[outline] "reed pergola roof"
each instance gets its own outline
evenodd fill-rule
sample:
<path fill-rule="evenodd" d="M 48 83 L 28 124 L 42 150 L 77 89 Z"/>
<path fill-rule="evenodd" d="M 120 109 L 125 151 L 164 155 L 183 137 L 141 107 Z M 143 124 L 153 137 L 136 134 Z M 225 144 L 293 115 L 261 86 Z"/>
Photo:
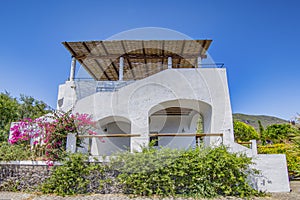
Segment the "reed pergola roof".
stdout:
<path fill-rule="evenodd" d="M 63 42 L 63 44 L 71 54 L 87 71 L 94 79 L 99 81 L 110 80 L 118 80 L 119 74 L 119 61 L 120 57 L 124 57 L 124 73 L 123 80 L 136 80 L 141 79 L 168 68 L 168 57 L 172 57 L 172 68 L 194 68 L 197 64 L 197 57 L 206 58 L 206 52 L 211 44 L 212 40 L 113 40 L 111 41 L 90 41 L 68 42 Z"/>

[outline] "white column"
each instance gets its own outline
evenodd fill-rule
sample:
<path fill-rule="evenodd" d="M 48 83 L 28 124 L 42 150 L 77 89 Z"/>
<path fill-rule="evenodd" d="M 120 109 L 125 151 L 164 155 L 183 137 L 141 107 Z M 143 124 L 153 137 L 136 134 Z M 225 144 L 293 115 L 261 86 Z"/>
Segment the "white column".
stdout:
<path fill-rule="evenodd" d="M 123 76 L 124 64 L 124 58 L 122 57 L 120 57 L 119 64 L 119 81 L 122 81 L 123 80 Z"/>
<path fill-rule="evenodd" d="M 203 58 L 199 57 L 197 59 L 197 68 L 201 68 L 202 66 L 202 59 Z"/>
<path fill-rule="evenodd" d="M 67 136 L 66 151 L 71 153 L 75 153 L 76 151 L 76 139 L 77 139 L 75 134 L 71 133 L 68 133 Z"/>
<path fill-rule="evenodd" d="M 251 144 L 252 153 L 253 155 L 257 155 L 258 151 L 257 153 L 257 144 L 256 140 L 251 140 L 249 141 L 253 144 Z"/>
<path fill-rule="evenodd" d="M 136 151 L 141 152 L 143 146 L 148 146 L 149 142 L 149 127 L 148 116 L 147 114 L 142 116 L 135 114 L 133 115 L 137 115 L 131 119 L 134 121 L 131 124 L 131 134 L 140 134 L 140 136 L 138 137 L 131 137 L 130 140 L 130 148 L 131 152 L 135 152 Z M 138 111 L 135 112 L 138 113 Z"/>
<path fill-rule="evenodd" d="M 168 69 L 171 69 L 172 67 L 172 57 L 168 57 Z"/>
<path fill-rule="evenodd" d="M 70 78 L 69 76 L 70 81 L 73 81 L 75 77 L 76 64 L 76 60 L 74 56 L 72 56 L 71 66 L 70 73 Z"/>

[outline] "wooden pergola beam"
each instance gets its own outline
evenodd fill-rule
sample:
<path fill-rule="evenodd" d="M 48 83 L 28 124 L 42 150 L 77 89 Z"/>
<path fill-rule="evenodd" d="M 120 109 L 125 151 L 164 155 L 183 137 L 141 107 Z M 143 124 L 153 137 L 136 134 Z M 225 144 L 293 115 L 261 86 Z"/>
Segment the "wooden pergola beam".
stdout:
<path fill-rule="evenodd" d="M 130 61 L 129 58 L 126 57 L 126 51 L 125 46 L 122 40 L 121 43 L 121 44 L 124 54 L 122 55 L 117 56 L 120 57 L 120 56 L 124 58 L 127 62 L 131 72 L 133 79 L 135 79 L 135 75 L 132 69 L 132 66 Z"/>
<path fill-rule="evenodd" d="M 181 52 L 180 55 L 183 55 L 185 45 L 185 41 L 184 40 L 181 48 Z M 182 58 L 179 58 L 178 63 L 178 68 L 180 68 L 180 66 Z"/>
<path fill-rule="evenodd" d="M 147 64 L 146 54 L 144 45 L 144 41 L 142 41 L 142 52 L 143 50 L 144 61 L 146 69 L 146 74 L 150 73 L 149 72 L 149 70 Z"/>
<path fill-rule="evenodd" d="M 119 77 L 119 73 L 117 69 L 117 68 L 112 60 L 113 59 L 109 59 L 109 60 L 112 65 L 117 76 L 118 79 Z M 106 55 L 110 55 L 109 54 L 103 42 L 100 43 Z"/>
<path fill-rule="evenodd" d="M 100 55 L 89 55 L 75 56 L 77 60 L 78 59 L 116 59 L 120 57 L 121 56 L 125 58 L 123 59 L 143 59 L 141 60 L 148 59 L 166 59 L 169 57 L 171 57 L 175 59 L 188 59 L 195 58 L 199 57 L 199 54 L 185 54 L 181 55 L 175 54 L 166 54 L 164 50 L 162 50 L 164 54 L 165 55 L 149 54 L 145 54 L 147 55 L 141 54 L 124 54 L 122 55 L 118 54 Z M 202 58 L 206 58 L 206 56 L 201 56 Z"/>
<path fill-rule="evenodd" d="M 104 74 L 108 80 L 112 80 L 111 79 L 101 65 L 96 59 L 93 59 L 94 61 L 98 66 Z M 86 50 L 87 50 L 90 55 L 91 51 L 85 43 L 86 42 L 82 42 L 82 44 Z"/>
<path fill-rule="evenodd" d="M 69 42 L 63 42 L 63 44 L 71 53 L 74 58 L 75 56 L 76 61 L 77 59 L 79 63 L 84 66 L 88 73 L 95 79 L 97 79 L 96 75 L 90 70 L 89 69 L 84 63 L 82 59 L 78 58 L 76 57 L 78 57 L 74 50 L 72 48 L 68 43 Z"/>

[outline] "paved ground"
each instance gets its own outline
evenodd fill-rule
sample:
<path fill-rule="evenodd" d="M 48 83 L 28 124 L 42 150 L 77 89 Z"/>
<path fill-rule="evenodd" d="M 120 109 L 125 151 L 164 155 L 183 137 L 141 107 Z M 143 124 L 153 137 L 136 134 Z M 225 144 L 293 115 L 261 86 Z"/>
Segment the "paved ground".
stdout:
<path fill-rule="evenodd" d="M 0 192 L 0 200 L 69 200 L 73 199 L 78 200 L 92 200 L 96 199 L 105 200 L 131 200 L 132 198 L 122 195 L 99 195 L 101 194 L 93 195 L 78 196 L 66 197 L 62 197 L 47 195 L 28 194 L 26 193 L 4 192 Z M 293 181 L 292 180 L 291 185 L 292 192 L 288 193 L 275 193 L 268 197 L 252 198 L 254 200 L 300 200 L 300 181 Z M 221 198 L 217 198 L 214 200 L 242 200 L 241 198 L 229 197 L 225 197 Z M 133 199 L 138 200 L 150 200 L 150 198 L 144 198 L 138 197 L 140 198 L 133 198 Z M 173 198 L 165 198 L 165 200 L 173 200 Z M 176 198 L 176 200 L 182 200 L 185 198 Z M 158 200 L 160 198 L 153 198 L 151 199 L 156 199 Z"/>

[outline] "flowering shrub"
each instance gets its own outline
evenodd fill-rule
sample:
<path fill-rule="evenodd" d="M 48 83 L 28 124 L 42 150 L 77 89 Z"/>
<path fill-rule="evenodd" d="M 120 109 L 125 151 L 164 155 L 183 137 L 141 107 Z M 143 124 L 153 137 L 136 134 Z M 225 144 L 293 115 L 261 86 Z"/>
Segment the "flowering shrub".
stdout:
<path fill-rule="evenodd" d="M 53 161 L 62 159 L 63 153 L 65 152 L 66 144 L 66 138 L 68 133 L 83 134 L 87 134 L 92 135 L 97 133 L 93 130 L 95 124 L 90 115 L 86 114 L 78 114 L 80 113 L 72 114 L 70 111 L 65 113 L 63 112 L 55 112 L 50 115 L 35 119 L 25 119 L 11 127 L 11 137 L 8 141 L 12 144 L 24 144 L 31 145 L 32 150 L 38 150 L 41 155 L 41 151 L 45 161 L 47 161 L 48 165 L 52 165 Z M 76 146 L 80 146 L 81 142 L 79 139 Z"/>

